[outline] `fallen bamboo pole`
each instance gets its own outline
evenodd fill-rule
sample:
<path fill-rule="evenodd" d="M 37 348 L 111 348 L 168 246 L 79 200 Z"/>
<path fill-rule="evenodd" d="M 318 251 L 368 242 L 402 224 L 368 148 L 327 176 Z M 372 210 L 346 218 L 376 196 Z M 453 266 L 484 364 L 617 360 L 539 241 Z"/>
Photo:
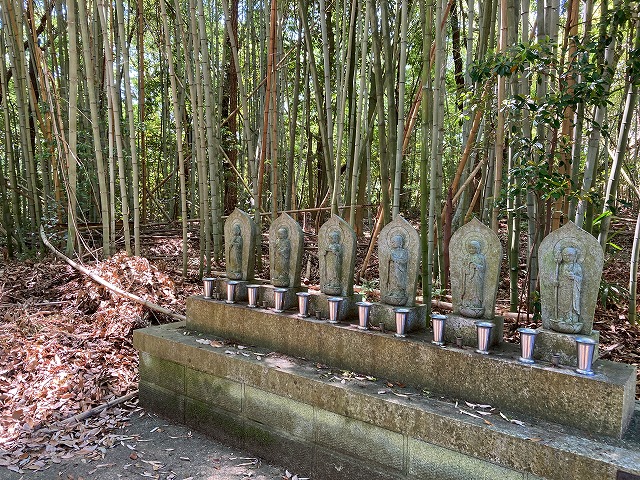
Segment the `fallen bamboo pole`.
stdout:
<path fill-rule="evenodd" d="M 100 413 L 106 409 L 125 402 L 134 398 L 138 395 L 138 389 L 126 395 L 120 397 L 99 406 L 90 409 L 72 416 L 60 421 L 59 424 L 64 425 L 68 425 L 74 423 L 78 423 L 85 419 Z"/>
<path fill-rule="evenodd" d="M 180 321 L 186 321 L 186 316 L 175 313 L 168 309 L 121 289 L 88 270 L 87 268 L 75 262 L 57 250 L 49 241 L 44 231 L 44 227 L 40 226 L 40 235 L 45 245 L 60 259 L 64 261 L 75 269 L 91 278 L 91 279 L 107 288 L 111 291 L 117 294 L 143 305 L 151 310 L 158 312 Z"/>

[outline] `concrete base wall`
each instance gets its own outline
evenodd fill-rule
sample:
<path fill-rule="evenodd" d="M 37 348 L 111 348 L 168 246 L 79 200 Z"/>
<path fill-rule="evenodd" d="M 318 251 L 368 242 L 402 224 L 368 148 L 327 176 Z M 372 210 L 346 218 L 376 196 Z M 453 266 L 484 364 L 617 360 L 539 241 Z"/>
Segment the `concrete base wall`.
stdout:
<path fill-rule="evenodd" d="M 213 337 L 189 331 L 181 323 L 138 330 L 134 333 L 134 344 L 140 352 L 140 399 L 144 407 L 211 435 L 228 444 L 247 449 L 260 456 L 315 480 L 368 479 L 463 479 L 467 480 L 512 479 L 525 480 L 532 479 L 593 480 L 614 479 L 621 474 L 640 475 L 640 426 L 634 421 L 629 441 L 587 439 L 570 430 L 542 422 L 520 424 L 507 421 L 495 411 L 489 416 L 469 416 L 474 410 L 462 400 L 448 400 L 406 387 L 390 386 L 388 381 L 334 371 L 318 364 L 257 348 L 210 341 Z"/>
<path fill-rule="evenodd" d="M 620 437 L 626 429 L 633 413 L 636 375 L 634 366 L 605 361 L 594 363 L 595 376 L 587 377 L 577 374 L 571 367 L 554 368 L 547 364 L 524 365 L 517 361 L 520 354 L 518 346 L 504 344 L 498 349 L 492 349 L 490 355 L 478 355 L 473 348 L 438 347 L 431 344 L 432 336 L 417 332 L 401 339 L 374 331 L 361 331 L 356 328 L 357 317 L 350 326 L 346 321 L 337 326 L 311 318 L 302 320 L 294 313 L 277 314 L 261 309 L 249 309 L 242 305 L 233 305 L 205 300 L 201 297 L 190 297 L 187 302 L 187 327 L 192 330 L 237 340 L 248 345 L 257 345 L 285 354 L 308 359 L 338 368 L 369 374 L 475 403 L 489 404 L 515 413 L 581 429 L 590 433 Z"/>

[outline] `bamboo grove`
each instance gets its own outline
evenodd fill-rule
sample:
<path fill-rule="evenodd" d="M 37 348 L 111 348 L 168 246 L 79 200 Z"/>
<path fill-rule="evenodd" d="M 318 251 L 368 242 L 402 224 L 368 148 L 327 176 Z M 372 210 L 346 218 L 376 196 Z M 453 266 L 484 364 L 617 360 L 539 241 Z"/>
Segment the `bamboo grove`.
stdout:
<path fill-rule="evenodd" d="M 421 218 L 423 290 L 427 298 L 446 285 L 448 239 L 456 228 L 475 215 L 495 229 L 506 223 L 512 309 L 534 303 L 537 280 L 537 247 L 547 232 L 570 220 L 597 236 L 604 248 L 614 248 L 610 221 L 621 210 L 638 212 L 639 191 L 637 98 L 640 66 L 639 3 L 622 0 L 485 0 L 354 1 L 334 0 L 244 1 L 236 0 L 0 0 L 0 201 L 1 205 L 0 240 L 7 256 L 25 255 L 38 249 L 38 229 L 65 231 L 68 255 L 84 249 L 79 227 L 93 223 L 100 232 L 102 255 L 107 256 L 123 245 L 128 253 L 139 254 L 141 225 L 176 222 L 182 226 L 184 273 L 187 268 L 187 242 L 191 225 L 199 226 L 201 274 L 221 258 L 223 217 L 236 206 L 252 212 L 261 226 L 279 211 L 326 208 L 347 218 L 361 235 L 365 205 L 375 205 L 372 235 L 399 213 Z M 630 291 L 635 293 L 640 227 L 639 215 L 630 267 Z M 525 268 L 528 288 L 518 289 L 519 269 Z M 635 312 L 635 294 L 631 294 L 630 316 Z"/>

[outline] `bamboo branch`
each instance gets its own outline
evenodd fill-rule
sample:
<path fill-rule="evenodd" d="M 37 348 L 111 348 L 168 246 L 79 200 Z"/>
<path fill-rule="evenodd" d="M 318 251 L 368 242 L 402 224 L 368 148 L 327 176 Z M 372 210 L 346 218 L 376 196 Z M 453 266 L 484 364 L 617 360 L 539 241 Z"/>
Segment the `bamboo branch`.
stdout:
<path fill-rule="evenodd" d="M 138 395 L 138 389 L 126 395 L 120 397 L 101 405 L 80 413 L 67 418 L 59 422 L 59 424 L 64 425 L 68 425 L 74 423 L 78 423 L 85 419 L 98 414 L 104 410 L 112 407 L 121 403 L 123 403 L 132 399 Z"/>
<path fill-rule="evenodd" d="M 185 321 L 187 317 L 173 312 L 152 302 L 150 302 L 134 294 L 127 292 L 98 276 L 90 271 L 85 267 L 75 262 L 60 252 L 51 244 L 46 236 L 43 225 L 40 228 L 40 235 L 45 245 L 60 259 L 64 261 L 75 269 L 91 278 L 91 279 L 115 293 L 138 303 L 152 310 L 163 314 L 180 321 Z"/>

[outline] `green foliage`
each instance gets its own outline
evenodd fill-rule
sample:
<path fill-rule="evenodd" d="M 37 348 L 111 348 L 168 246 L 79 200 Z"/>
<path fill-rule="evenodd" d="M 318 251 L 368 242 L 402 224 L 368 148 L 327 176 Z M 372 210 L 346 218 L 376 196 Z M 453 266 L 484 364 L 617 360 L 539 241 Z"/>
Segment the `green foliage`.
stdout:
<path fill-rule="evenodd" d="M 603 308 L 607 309 L 610 304 L 618 304 L 622 302 L 628 302 L 629 296 L 629 291 L 616 283 L 611 283 L 602 278 L 599 287 L 598 298 Z"/>

